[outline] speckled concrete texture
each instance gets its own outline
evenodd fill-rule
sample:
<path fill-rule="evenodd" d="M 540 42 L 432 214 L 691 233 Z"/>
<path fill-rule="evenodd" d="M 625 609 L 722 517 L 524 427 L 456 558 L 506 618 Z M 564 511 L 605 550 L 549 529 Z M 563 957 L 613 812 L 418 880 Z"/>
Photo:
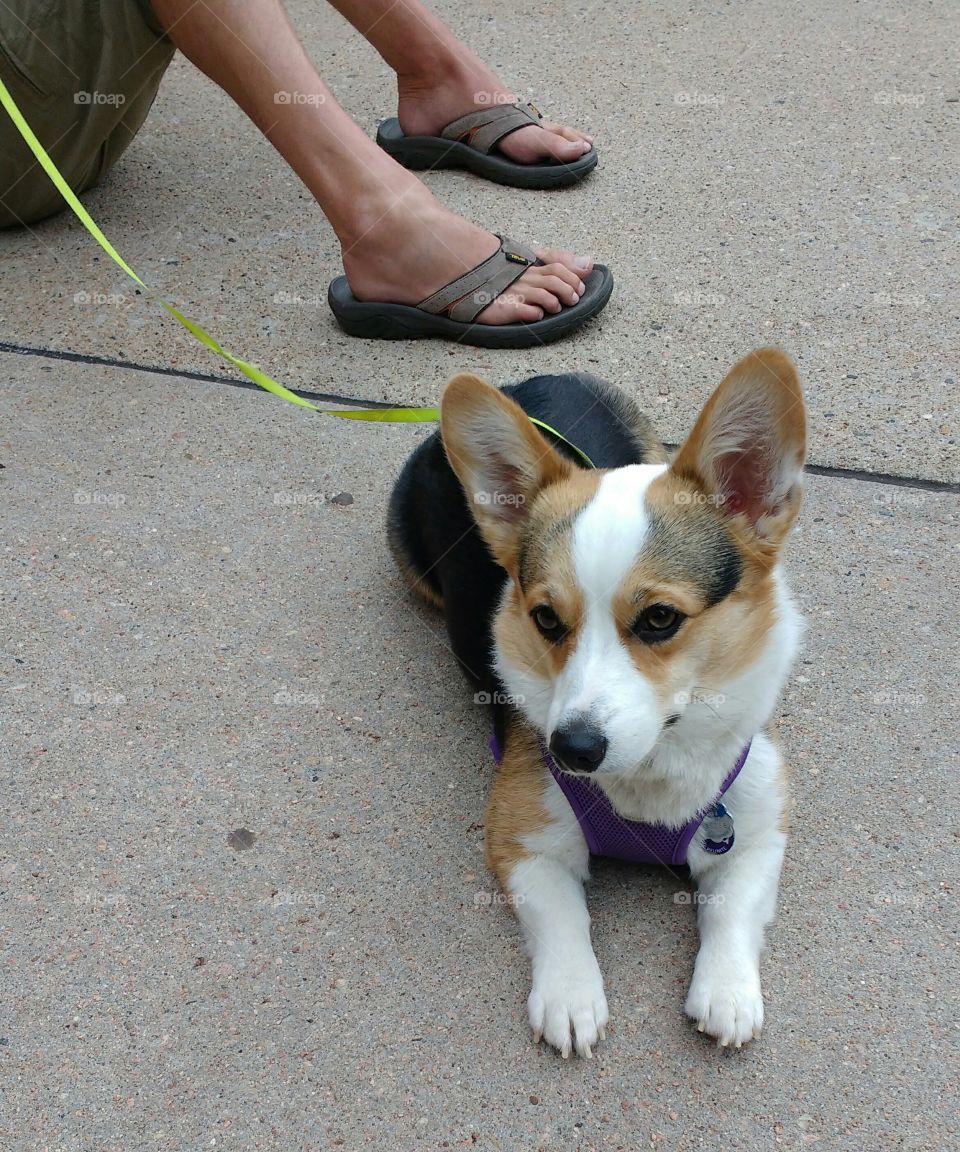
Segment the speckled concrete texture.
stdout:
<path fill-rule="evenodd" d="M 111 177 L 85 201 L 133 267 L 236 352 L 292 385 L 382 400 L 432 404 L 453 366 L 504 376 L 588 366 L 660 409 L 665 436 L 676 440 L 678 400 L 708 392 L 718 368 L 754 345 L 780 343 L 798 359 L 808 389 L 816 460 L 900 475 L 958 478 L 958 199 L 953 173 L 960 148 L 960 90 L 953 47 L 960 36 L 960 12 L 953 0 L 785 3 L 614 6 L 593 1 L 544 4 L 443 0 L 436 9 L 514 85 L 550 113 L 596 132 L 601 167 L 582 187 L 550 194 L 501 188 L 452 171 L 426 177 L 443 201 L 493 230 L 591 252 L 614 269 L 618 288 L 605 313 L 575 340 L 526 353 L 479 353 L 428 342 L 388 348 L 342 336 L 326 306 L 326 285 L 342 270 L 335 236 L 301 185 L 230 100 L 178 57 L 139 138 Z M 121 272 L 99 256 L 78 224 L 64 216 L 22 234 L 0 234 L 0 339 L 210 371 L 210 356 L 142 306 Z M 290 12 L 318 67 L 346 108 L 373 133 L 377 119 L 396 112 L 392 75 L 376 54 L 332 9 L 313 0 L 292 0 Z M 95 295 L 123 297 L 113 305 L 90 305 Z"/>
<path fill-rule="evenodd" d="M 761 1039 L 738 1053 L 717 1053 L 681 1015 L 697 939 L 684 884 L 667 873 L 599 863 L 590 896 L 613 1022 L 593 1062 L 565 1062 L 532 1042 L 526 1024 L 527 960 L 482 860 L 488 720 L 456 672 L 437 617 L 409 600 L 392 569 L 381 526 L 391 479 L 423 429 L 357 426 L 313 416 L 254 392 L 5 355 L 2 421 L 4 745 L 2 827 L 3 946 L 0 1065 L 6 1097 L 0 1140 L 18 1152 L 119 1152 L 131 1149 L 484 1149 L 793 1148 L 941 1150 L 958 1137 L 947 1089 L 956 1052 L 955 876 L 949 815 L 956 810 L 956 496 L 813 476 L 789 565 L 808 627 L 805 651 L 779 711 L 778 732 L 793 770 L 795 808 L 778 921 L 764 965 L 768 1023 Z"/>
<path fill-rule="evenodd" d="M 685 883 L 666 872 L 597 863 L 589 896 L 613 1020 L 592 1062 L 564 1061 L 531 1041 L 524 1012 L 529 978 L 517 928 L 482 863 L 488 720 L 457 673 L 438 617 L 408 598 L 388 557 L 382 522 L 392 478 L 427 427 L 359 426 L 302 412 L 261 393 L 117 367 L 0 352 L 0 718 L 0 1147 L 17 1152 L 353 1152 L 756 1149 L 935 1152 L 958 1145 L 956 915 L 958 495 L 815 474 L 790 549 L 789 573 L 808 624 L 805 645 L 775 722 L 793 777 L 792 836 L 764 973 L 767 1021 L 762 1038 L 737 1053 L 717 1052 L 681 1013 L 697 940 Z M 133 267 L 227 343 L 292 385 L 371 399 L 433 403 L 451 372 L 473 368 L 499 383 L 537 371 L 586 367 L 633 390 L 668 441 L 680 438 L 727 366 L 757 343 L 782 343 L 798 360 L 809 400 L 814 463 L 939 480 L 956 479 L 956 222 L 948 188 L 960 107 L 949 51 L 960 19 L 950 3 L 652 5 L 457 3 L 436 7 L 529 96 L 596 131 L 602 167 L 584 187 L 556 194 L 516 193 L 449 173 L 427 178 L 452 206 L 519 236 L 589 249 L 615 266 L 619 290 L 601 319 L 571 341 L 525 354 L 350 341 L 334 327 L 323 294 L 340 261 L 331 230 L 269 148 L 224 97 L 178 60 L 143 131 L 107 183 L 85 199 Z M 0 233 L 0 341 L 186 371 L 222 370 L 173 323 L 142 303 L 76 224 L 62 217 L 26 233 Z M 387 70 L 327 7 L 299 0 L 290 9 L 324 75 L 362 123 L 391 112 Z"/>

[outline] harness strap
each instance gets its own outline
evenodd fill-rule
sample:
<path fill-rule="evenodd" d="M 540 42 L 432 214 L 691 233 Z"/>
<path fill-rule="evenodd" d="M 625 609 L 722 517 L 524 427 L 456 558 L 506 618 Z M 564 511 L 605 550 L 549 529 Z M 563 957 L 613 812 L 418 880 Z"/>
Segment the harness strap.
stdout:
<path fill-rule="evenodd" d="M 541 741 L 541 749 L 544 760 L 578 820 L 591 854 L 617 858 L 634 862 L 658 863 L 664 866 L 686 865 L 689 847 L 704 821 L 735 781 L 747 760 L 752 740 L 742 750 L 735 764 L 725 778 L 715 800 L 679 829 L 670 828 L 663 824 L 650 824 L 626 819 L 616 810 L 606 792 L 589 777 L 570 774 L 559 767 Z M 491 748 L 497 763 L 501 763 L 502 753 L 495 736 L 491 740 Z"/>

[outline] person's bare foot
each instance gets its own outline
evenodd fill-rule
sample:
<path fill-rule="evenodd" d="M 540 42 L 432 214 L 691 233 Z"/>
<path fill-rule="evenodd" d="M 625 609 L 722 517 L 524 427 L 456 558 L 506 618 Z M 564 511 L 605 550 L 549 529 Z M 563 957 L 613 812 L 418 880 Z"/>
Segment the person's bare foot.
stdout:
<path fill-rule="evenodd" d="M 496 237 L 444 208 L 421 183 L 411 176 L 412 183 L 400 194 L 371 206 L 361 214 L 355 238 L 341 237 L 343 265 L 352 292 L 358 300 L 415 305 L 494 253 L 500 244 Z M 477 323 L 496 324 L 533 322 L 577 303 L 586 288 L 582 280 L 593 268 L 593 260 L 560 250 L 539 249 L 544 266 L 532 266 L 477 317 Z"/>
<path fill-rule="evenodd" d="M 474 58 L 471 62 L 432 71 L 418 77 L 398 76 L 398 117 L 401 129 L 407 135 L 437 135 L 449 124 L 467 113 L 493 105 L 513 103 L 518 99 L 487 68 Z M 519 163 L 534 163 L 552 160 L 573 162 L 592 149 L 592 137 L 574 128 L 544 120 L 540 126 L 531 125 L 512 132 L 498 142 L 496 149 Z"/>

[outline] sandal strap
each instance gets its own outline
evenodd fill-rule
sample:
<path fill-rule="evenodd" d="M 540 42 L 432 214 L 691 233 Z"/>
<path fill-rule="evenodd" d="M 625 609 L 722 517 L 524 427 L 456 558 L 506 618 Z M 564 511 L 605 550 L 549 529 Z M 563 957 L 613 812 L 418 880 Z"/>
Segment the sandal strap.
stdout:
<path fill-rule="evenodd" d="M 501 243 L 496 253 L 420 302 L 417 308 L 432 314 L 445 314 L 453 321 L 469 324 L 523 274 L 529 266 L 542 263 L 531 248 L 498 235 Z"/>
<path fill-rule="evenodd" d="M 488 155 L 496 144 L 507 135 L 519 129 L 541 121 L 542 116 L 534 104 L 495 104 L 467 114 L 450 123 L 441 133 L 442 138 L 463 143 L 475 150 Z"/>

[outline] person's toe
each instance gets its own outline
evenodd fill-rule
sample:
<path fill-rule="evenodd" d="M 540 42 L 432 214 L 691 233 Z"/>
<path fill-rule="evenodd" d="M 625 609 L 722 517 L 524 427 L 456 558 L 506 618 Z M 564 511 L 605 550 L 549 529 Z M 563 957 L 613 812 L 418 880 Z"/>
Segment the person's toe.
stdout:
<path fill-rule="evenodd" d="M 546 147 L 549 155 L 558 161 L 567 162 L 573 162 L 590 151 L 592 146 L 589 142 L 581 138 L 571 139 L 549 131 L 546 137 Z"/>
<path fill-rule="evenodd" d="M 544 287 L 529 287 L 524 289 L 524 303 L 539 306 L 545 312 L 556 313 L 562 310 L 563 304 L 554 292 Z"/>
<path fill-rule="evenodd" d="M 539 288 L 551 293 L 560 303 L 571 307 L 577 303 L 585 287 L 575 275 L 561 265 L 556 265 L 543 269 L 536 269 L 539 275 L 530 279 Z"/>
<path fill-rule="evenodd" d="M 550 132 L 558 135 L 569 141 L 592 143 L 593 137 L 590 135 L 567 125 L 546 121 L 542 121 L 540 127 Z"/>
<path fill-rule="evenodd" d="M 554 161 L 572 163 L 588 152 L 592 146 L 583 136 L 575 134 L 568 136 L 552 129 L 556 126 L 530 125 L 511 133 L 500 142 L 499 147 L 506 155 L 518 162 L 531 164 Z"/>
<path fill-rule="evenodd" d="M 476 322 L 495 326 L 506 324 L 533 323 L 544 318 L 544 309 L 538 302 L 522 298 L 520 294 L 508 292 L 493 302 L 478 315 Z"/>
<path fill-rule="evenodd" d="M 583 279 L 593 267 L 593 261 L 588 257 L 579 257 L 565 250 L 541 249 L 536 253 L 545 263 L 529 267 L 520 279 L 479 315 L 480 322 L 491 324 L 518 323 L 531 323 L 559 312 L 564 308 L 576 305 L 586 290 Z"/>
<path fill-rule="evenodd" d="M 594 264 L 592 257 L 576 255 L 566 250 L 546 249 L 535 249 L 537 256 L 543 261 L 544 265 L 556 264 L 562 266 L 563 272 L 575 274 L 579 282 L 592 271 Z M 579 287 L 577 291 L 583 291 Z"/>

